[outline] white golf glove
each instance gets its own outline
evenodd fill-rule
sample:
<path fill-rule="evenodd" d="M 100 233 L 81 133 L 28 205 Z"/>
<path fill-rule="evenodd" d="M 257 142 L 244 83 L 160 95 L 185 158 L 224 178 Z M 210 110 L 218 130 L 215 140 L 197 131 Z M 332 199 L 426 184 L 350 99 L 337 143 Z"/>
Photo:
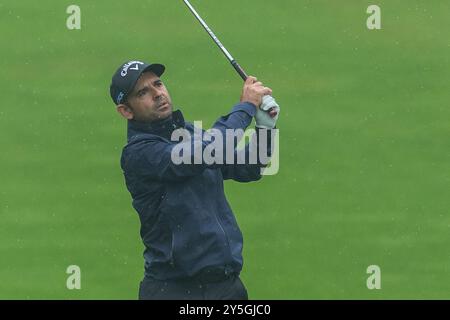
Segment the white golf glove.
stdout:
<path fill-rule="evenodd" d="M 280 111 L 280 107 L 272 96 L 267 95 L 263 97 L 261 106 L 257 110 L 255 117 L 256 123 L 256 127 L 261 128 L 269 129 L 273 129 L 279 116 Z M 268 112 L 273 108 L 277 112 L 273 119 Z"/>

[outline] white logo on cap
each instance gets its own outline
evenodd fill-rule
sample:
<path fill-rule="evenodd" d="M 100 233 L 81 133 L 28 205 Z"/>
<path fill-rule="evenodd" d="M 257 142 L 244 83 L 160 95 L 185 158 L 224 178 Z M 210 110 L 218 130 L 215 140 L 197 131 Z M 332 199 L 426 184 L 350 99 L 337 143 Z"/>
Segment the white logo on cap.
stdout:
<path fill-rule="evenodd" d="M 117 103 L 120 104 L 121 103 L 124 96 L 124 93 L 122 92 L 120 92 L 117 98 Z"/>
<path fill-rule="evenodd" d="M 143 65 L 144 63 L 140 61 L 131 61 L 127 63 L 123 66 L 123 68 L 121 72 L 121 76 L 124 77 L 127 75 L 128 69 L 135 70 L 139 70 L 139 65 Z M 132 67 L 130 66 L 135 65 Z"/>

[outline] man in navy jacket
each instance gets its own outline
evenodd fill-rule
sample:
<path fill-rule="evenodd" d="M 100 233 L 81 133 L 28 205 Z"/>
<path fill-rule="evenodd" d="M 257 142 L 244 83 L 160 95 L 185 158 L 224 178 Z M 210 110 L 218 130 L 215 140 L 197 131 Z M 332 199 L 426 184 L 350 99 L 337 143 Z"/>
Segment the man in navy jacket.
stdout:
<path fill-rule="evenodd" d="M 205 131 L 196 139 L 194 125 L 185 122 L 181 111 L 174 111 L 169 93 L 160 78 L 166 68 L 160 64 L 151 64 L 139 61 L 131 61 L 120 66 L 113 76 L 110 93 L 119 113 L 128 121 L 128 142 L 122 152 L 121 163 L 127 187 L 133 199 L 133 206 L 139 215 L 141 224 L 140 232 L 145 248 L 145 275 L 140 284 L 139 299 L 248 299 L 247 292 L 239 277 L 243 265 L 242 252 L 243 239 L 234 215 L 224 194 L 223 180 L 230 179 L 241 182 L 255 181 L 261 179 L 261 168 L 267 165 L 258 159 L 253 163 L 237 163 L 238 153 L 233 149 L 232 162 L 225 161 L 228 150 L 225 145 L 226 130 L 246 129 L 250 125 L 252 118 L 256 117 L 256 132 L 254 137 L 258 149 L 264 147 L 270 156 L 272 148 L 270 129 L 274 128 L 278 114 L 274 118 L 260 108 L 263 96 L 272 94 L 272 90 L 251 77 L 245 82 L 240 102 L 234 106 L 229 114 L 219 118 L 213 127 L 216 133 L 223 134 L 223 143 L 216 144 L 219 150 L 212 151 L 214 155 L 223 159 L 212 164 L 198 158 L 216 139 L 204 139 Z M 183 163 L 174 162 L 175 148 L 185 145 L 184 158 L 190 160 Z M 184 141 L 175 141 L 171 138 L 176 130 L 181 130 L 191 136 Z M 251 149 L 248 144 L 244 152 L 248 155 Z M 263 130 L 267 130 L 262 144 L 261 138 Z M 277 114 L 280 108 L 275 104 Z"/>

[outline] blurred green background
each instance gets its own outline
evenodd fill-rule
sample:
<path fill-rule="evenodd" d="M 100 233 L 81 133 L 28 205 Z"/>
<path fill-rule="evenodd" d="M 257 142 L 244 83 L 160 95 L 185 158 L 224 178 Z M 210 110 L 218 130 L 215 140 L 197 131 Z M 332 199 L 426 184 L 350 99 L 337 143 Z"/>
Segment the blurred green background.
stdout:
<path fill-rule="evenodd" d="M 257 0 L 192 0 L 193 4 L 244 68 L 271 86 L 282 109 L 280 120 L 280 173 L 251 184 L 226 183 L 226 192 L 244 235 L 244 267 L 242 275 L 251 299 L 450 299 L 450 153 L 449 148 L 450 2 L 446 0 L 340 1 L 284 0 L 261 3 Z M 118 160 L 126 140 L 126 122 L 116 113 L 108 91 L 111 76 L 120 63 L 133 58 L 161 62 L 168 66 L 164 79 L 175 103 L 189 120 L 203 120 L 206 127 L 238 101 L 243 83 L 181 1 L 29 1 L 0 1 L 1 58 L 0 161 L 0 299 L 136 299 L 138 284 L 143 274 L 143 248 L 139 236 L 139 220 L 131 205 Z M 368 31 L 366 9 L 372 3 L 382 7 L 382 30 Z M 66 268 L 73 264 L 81 266 L 81 290 L 66 289 Z M 81 30 L 66 29 L 67 8 L 71 3 L 81 6 Z M 376 265 L 381 267 L 382 290 L 367 290 L 367 266 Z"/>

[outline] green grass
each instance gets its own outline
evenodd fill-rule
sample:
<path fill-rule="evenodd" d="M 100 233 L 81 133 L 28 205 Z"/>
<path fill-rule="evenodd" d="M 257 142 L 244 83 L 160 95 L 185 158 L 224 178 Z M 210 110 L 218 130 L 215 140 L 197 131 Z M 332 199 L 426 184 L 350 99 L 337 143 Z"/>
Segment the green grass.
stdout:
<path fill-rule="evenodd" d="M 448 15 L 450 4 L 446 1 L 377 1 L 382 11 L 382 31 L 368 31 L 365 25 L 369 1 L 325 1 L 289 0 L 266 2 L 263 7 L 257 0 L 193 1 L 195 6 L 242 65 L 270 85 L 283 110 L 280 119 L 280 173 L 253 184 L 226 183 L 226 192 L 244 234 L 244 269 L 242 275 L 251 299 L 450 299 L 450 217 L 450 181 L 449 122 L 450 26 Z M 132 208 L 119 165 L 120 151 L 125 142 L 126 124 L 115 112 L 108 91 L 111 74 L 119 64 L 131 58 L 162 62 L 168 67 L 164 78 L 174 101 L 189 120 L 202 120 L 209 126 L 239 99 L 242 82 L 180 1 L 78 1 L 82 12 L 82 30 L 70 31 L 65 28 L 67 2 L 46 1 L 6 2 L 0 3 L 0 24 L 3 46 L 0 62 L 2 92 L 0 178 L 0 299 L 135 299 L 143 270 L 142 246 L 139 236 L 139 220 Z M 66 290 L 66 268 L 73 263 L 82 267 L 82 290 Z M 381 266 L 382 290 L 366 289 L 367 267 L 373 264 Z"/>

